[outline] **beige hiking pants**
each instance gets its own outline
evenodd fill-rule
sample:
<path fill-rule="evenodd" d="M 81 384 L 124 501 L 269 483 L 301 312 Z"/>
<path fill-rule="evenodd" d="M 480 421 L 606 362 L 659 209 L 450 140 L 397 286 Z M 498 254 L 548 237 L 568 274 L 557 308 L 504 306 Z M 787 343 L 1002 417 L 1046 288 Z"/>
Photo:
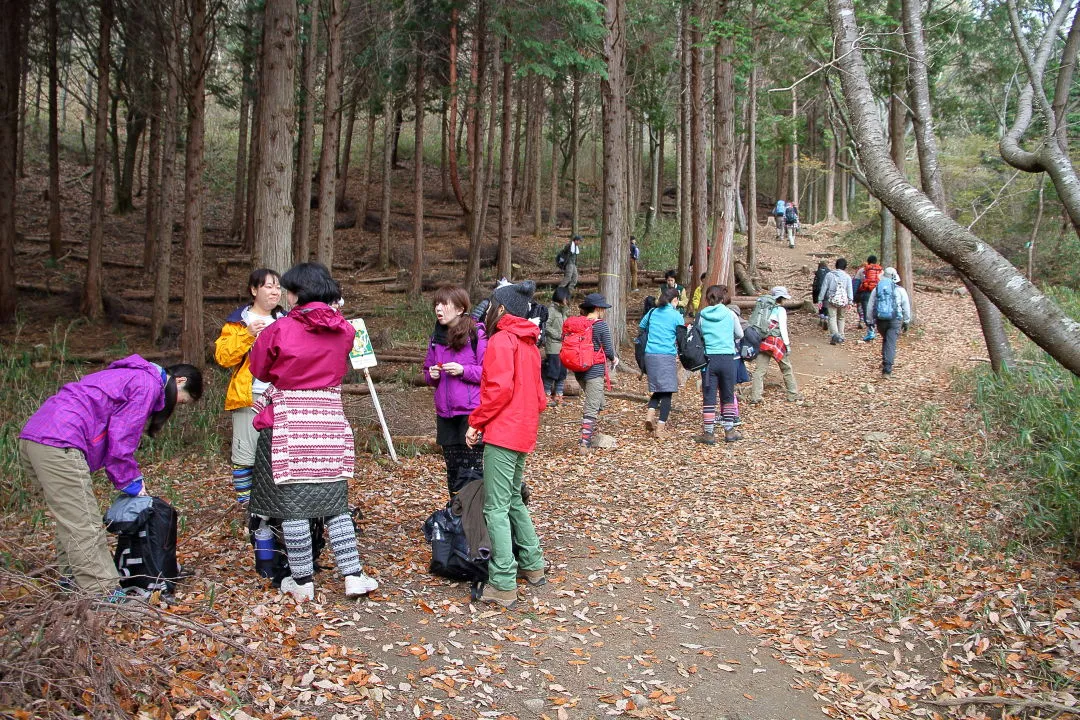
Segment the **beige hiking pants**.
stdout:
<path fill-rule="evenodd" d="M 93 491 L 90 471 L 82 452 L 72 448 L 57 448 L 26 440 L 19 441 L 21 463 L 29 478 L 43 492 L 46 502 L 56 521 L 57 553 L 60 573 L 71 573 L 80 589 L 92 593 L 107 594 L 118 587 L 119 575 L 109 551 L 101 513 Z"/>

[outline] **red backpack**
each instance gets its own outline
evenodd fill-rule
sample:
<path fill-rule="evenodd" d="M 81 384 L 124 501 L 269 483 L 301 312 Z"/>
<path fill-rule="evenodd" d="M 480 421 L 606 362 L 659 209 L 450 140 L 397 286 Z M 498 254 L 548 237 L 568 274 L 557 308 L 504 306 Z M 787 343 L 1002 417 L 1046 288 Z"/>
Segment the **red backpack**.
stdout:
<path fill-rule="evenodd" d="M 596 321 L 585 316 L 574 316 L 566 319 L 563 325 L 563 332 L 562 347 L 559 357 L 565 367 L 569 370 L 575 372 L 585 372 L 595 364 L 606 362 L 606 356 L 603 349 L 595 350 L 593 336 L 593 326 Z"/>
<path fill-rule="evenodd" d="M 862 282 L 860 285 L 860 292 L 869 292 L 876 288 L 879 282 L 883 272 L 882 266 L 877 264 L 867 264 L 864 269 L 864 274 Z"/>

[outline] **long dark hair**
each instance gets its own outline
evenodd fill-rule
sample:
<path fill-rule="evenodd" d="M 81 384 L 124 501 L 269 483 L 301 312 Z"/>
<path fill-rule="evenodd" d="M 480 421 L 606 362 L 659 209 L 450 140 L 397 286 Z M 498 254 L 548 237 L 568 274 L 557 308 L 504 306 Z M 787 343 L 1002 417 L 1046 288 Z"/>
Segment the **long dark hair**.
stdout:
<path fill-rule="evenodd" d="M 155 437 L 173 413 L 176 404 L 178 392 L 176 385 L 176 377 L 187 377 L 185 389 L 194 401 L 201 398 L 203 391 L 203 380 L 201 371 L 194 366 L 186 363 L 181 363 L 166 367 L 167 380 L 164 387 L 165 401 L 164 407 L 150 415 L 147 433 L 150 437 Z"/>
<path fill-rule="evenodd" d="M 440 304 L 452 304 L 461 309 L 462 313 L 454 325 L 446 327 L 447 333 L 447 346 L 454 351 L 459 351 L 472 341 L 477 335 L 477 328 L 476 321 L 468 314 L 470 307 L 470 299 L 468 293 L 463 288 L 455 286 L 444 286 L 437 289 L 433 298 L 432 306 Z"/>
<path fill-rule="evenodd" d="M 661 292 L 657 301 L 657 307 L 669 305 L 673 299 L 679 297 L 679 290 L 674 287 L 666 287 Z"/>
<path fill-rule="evenodd" d="M 730 294 L 727 286 L 717 285 L 711 285 L 706 291 L 706 301 L 709 306 L 713 306 L 722 304 L 727 305 L 730 301 Z"/>
<path fill-rule="evenodd" d="M 289 269 L 280 279 L 281 286 L 286 290 L 293 293 L 297 296 L 297 304 L 302 305 L 312 302 L 322 302 L 329 305 L 337 302 L 342 297 L 340 288 L 336 281 L 332 278 L 328 269 L 323 264 L 311 262 L 298 264 Z"/>

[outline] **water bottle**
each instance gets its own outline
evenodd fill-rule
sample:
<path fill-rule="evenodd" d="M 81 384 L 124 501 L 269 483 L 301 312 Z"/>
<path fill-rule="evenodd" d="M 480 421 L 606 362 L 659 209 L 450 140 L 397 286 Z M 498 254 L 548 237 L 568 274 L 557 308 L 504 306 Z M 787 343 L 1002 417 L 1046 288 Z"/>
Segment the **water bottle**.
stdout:
<path fill-rule="evenodd" d="M 271 578 L 274 574 L 274 563 L 276 551 L 276 545 L 273 530 L 265 519 L 261 519 L 258 527 L 254 532 L 255 571 L 262 577 Z"/>

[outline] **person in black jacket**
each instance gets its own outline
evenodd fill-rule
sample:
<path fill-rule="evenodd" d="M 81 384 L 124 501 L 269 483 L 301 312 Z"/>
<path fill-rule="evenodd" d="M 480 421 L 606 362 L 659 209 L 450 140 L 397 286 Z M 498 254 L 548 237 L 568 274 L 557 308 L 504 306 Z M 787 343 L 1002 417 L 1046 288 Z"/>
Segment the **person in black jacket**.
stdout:
<path fill-rule="evenodd" d="M 829 271 L 826 261 L 819 261 L 812 285 L 812 297 L 816 299 L 820 295 L 821 288 Z M 823 329 L 827 327 L 827 317 L 825 311 L 824 302 L 818 306 L 818 315 L 820 323 Z"/>

